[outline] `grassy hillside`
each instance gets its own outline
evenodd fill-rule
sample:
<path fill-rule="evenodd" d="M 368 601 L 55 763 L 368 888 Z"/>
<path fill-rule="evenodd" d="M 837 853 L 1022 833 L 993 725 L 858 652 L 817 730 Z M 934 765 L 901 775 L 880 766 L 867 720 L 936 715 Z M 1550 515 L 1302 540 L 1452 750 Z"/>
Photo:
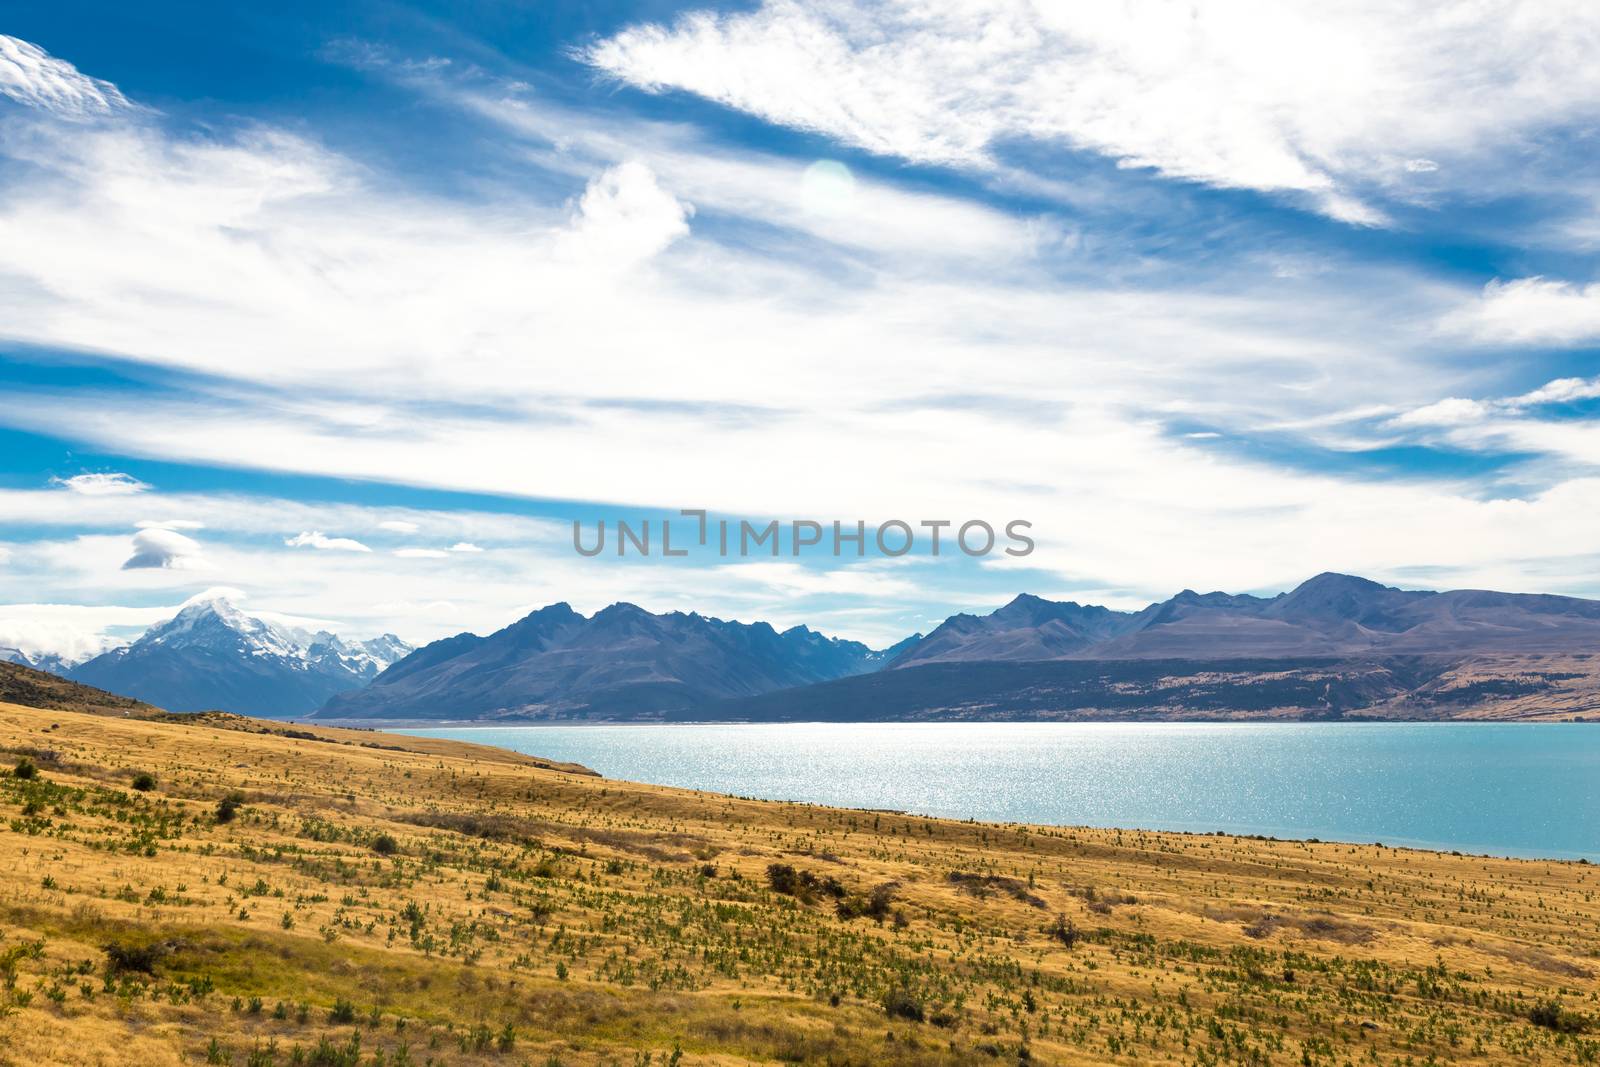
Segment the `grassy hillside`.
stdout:
<path fill-rule="evenodd" d="M 1600 1056 L 1600 872 L 1585 864 L 1513 861 L 1364 846 L 968 823 L 747 800 L 612 781 L 469 744 L 236 720 L 130 719 L 0 705 L 0 1064 L 619 1064 L 1258 1064 L 1595 1063 Z"/>
<path fill-rule="evenodd" d="M 0 661 L 0 702 L 52 709 L 81 711 L 98 714 L 139 715 L 155 712 L 156 708 L 140 701 L 74 682 L 50 673 L 13 663 Z"/>

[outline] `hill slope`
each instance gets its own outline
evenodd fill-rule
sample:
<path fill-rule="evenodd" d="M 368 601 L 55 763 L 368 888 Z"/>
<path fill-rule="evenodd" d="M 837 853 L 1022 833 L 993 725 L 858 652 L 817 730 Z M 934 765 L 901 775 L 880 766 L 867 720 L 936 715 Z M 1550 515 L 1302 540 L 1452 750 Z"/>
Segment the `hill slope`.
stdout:
<path fill-rule="evenodd" d="M 1071 1067 L 1123 1064 L 1579 1063 L 1600 992 L 1600 895 L 1594 867 L 1354 845 L 1131 831 L 987 824 L 747 800 L 570 774 L 470 744 L 410 751 L 419 740 L 359 731 L 350 742 L 1 706 L 0 859 L 1 1063 L 40 1067 L 198 1064 L 602 1065 L 823 1063 L 917 1067 L 1024 1063 Z M 5 773 L 18 753 L 33 754 L 39 773 L 27 781 Z M 129 787 L 138 771 L 154 776 L 149 792 Z M 218 802 L 233 794 L 238 805 L 224 822 Z"/>
<path fill-rule="evenodd" d="M 54 674 L 5 661 L 0 661 L 0 702 L 44 709 L 54 709 L 102 714 L 149 714 L 160 710 L 146 703 L 62 678 Z"/>

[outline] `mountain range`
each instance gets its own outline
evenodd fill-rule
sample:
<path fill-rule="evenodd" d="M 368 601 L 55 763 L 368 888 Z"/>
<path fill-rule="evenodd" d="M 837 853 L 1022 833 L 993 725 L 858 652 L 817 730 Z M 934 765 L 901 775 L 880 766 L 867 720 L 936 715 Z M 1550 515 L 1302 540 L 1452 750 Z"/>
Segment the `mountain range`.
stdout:
<path fill-rule="evenodd" d="M 78 661 L 55 653 L 38 653 L 30 654 L 11 646 L 0 646 L 0 663 L 10 663 L 57 675 L 62 677 Z"/>
<path fill-rule="evenodd" d="M 1580 717 L 1600 710 L 1600 601 L 1550 595 L 1400 590 L 1354 576 L 1326 573 L 1274 597 L 1186 591 L 1136 612 L 1021 595 L 988 615 L 959 614 L 884 651 L 798 626 L 786 630 L 680 612 L 656 614 L 623 602 L 586 617 L 564 603 L 547 606 L 488 636 L 464 633 L 415 649 L 392 635 L 362 642 L 280 626 L 244 614 L 224 599 L 194 602 L 129 645 L 75 665 L 0 648 L 0 660 L 53 671 L 80 682 L 180 711 L 214 708 L 248 714 L 369 722 L 718 719 L 725 720 L 867 719 L 1336 718 Z"/>
<path fill-rule="evenodd" d="M 562 604 L 541 610 L 485 639 L 465 634 L 424 647 L 378 676 L 368 687 L 332 698 L 317 717 L 374 721 L 597 719 L 1235 718 L 1459 717 L 1467 714 L 1573 714 L 1600 707 L 1600 665 L 1588 657 L 1600 647 L 1600 602 L 1567 597 L 1474 591 L 1404 591 L 1354 576 L 1325 573 L 1275 597 L 1185 591 L 1134 613 L 1022 594 L 990 615 L 954 615 L 932 631 L 880 652 L 798 628 L 788 631 L 679 614 L 653 615 L 629 604 L 614 605 L 587 619 Z"/>
<path fill-rule="evenodd" d="M 339 693 L 366 685 L 392 663 L 414 651 L 411 645 L 390 634 L 368 641 L 345 641 L 328 631 L 312 632 L 278 625 L 246 615 L 224 598 L 189 603 L 173 619 L 150 629 L 130 645 L 112 650 L 61 671 L 71 680 L 132 697 L 175 711 L 223 710 L 250 715 L 293 716 L 311 713 Z"/>
<path fill-rule="evenodd" d="M 1467 590 L 1445 592 L 1405 591 L 1353 576 L 1325 572 L 1274 598 L 1188 591 L 1134 613 L 1022 595 L 989 616 L 954 615 L 890 665 L 899 668 L 936 662 L 1078 659 L 1112 660 L 1381 655 L 1459 655 L 1465 653 L 1583 651 L 1600 648 L 1600 601 L 1559 596 Z"/>
<path fill-rule="evenodd" d="M 319 715 L 334 718 L 433 719 L 608 717 L 625 718 L 687 713 L 711 703 L 866 673 L 881 668 L 899 649 L 879 653 L 858 642 L 829 638 L 800 625 L 781 632 L 763 622 L 745 624 L 678 612 L 656 615 L 629 603 L 616 603 L 587 618 L 560 602 L 541 609 L 485 638 L 465 633 L 425 646 L 388 668 L 366 688 L 333 697 Z"/>

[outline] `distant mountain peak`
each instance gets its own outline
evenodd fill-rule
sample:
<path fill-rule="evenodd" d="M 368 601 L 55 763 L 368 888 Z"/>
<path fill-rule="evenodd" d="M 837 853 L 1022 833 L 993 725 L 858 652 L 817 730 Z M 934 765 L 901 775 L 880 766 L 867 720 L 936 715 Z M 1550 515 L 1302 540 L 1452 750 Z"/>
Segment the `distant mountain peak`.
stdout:
<path fill-rule="evenodd" d="M 631 602 L 617 602 L 586 618 L 571 611 L 544 618 L 539 612 L 483 638 L 460 636 L 426 646 L 377 677 L 366 689 L 333 696 L 321 713 L 324 717 L 413 719 L 460 718 L 561 718 L 622 713 L 655 716 L 687 712 L 725 698 L 765 692 L 873 671 L 883 658 L 859 642 L 831 638 L 799 625 L 780 633 L 766 622 L 743 623 L 677 611 L 655 614 Z"/>
<path fill-rule="evenodd" d="M 71 667 L 81 661 L 83 657 L 73 657 L 52 652 L 26 652 L 13 646 L 0 646 L 0 663 L 10 663 L 64 677 Z"/>
<path fill-rule="evenodd" d="M 184 604 L 173 618 L 150 628 L 132 644 L 81 663 L 67 672 L 69 677 L 177 711 L 218 709 L 255 714 L 299 714 L 313 710 L 334 693 L 358 687 L 413 650 L 410 645 L 390 634 L 367 641 L 345 639 L 327 630 L 311 633 L 246 614 L 224 595 L 202 597 Z"/>
<path fill-rule="evenodd" d="M 250 620 L 225 596 L 217 595 L 189 601 L 165 624 L 152 628 L 173 632 L 209 619 L 213 619 L 235 628 L 247 625 Z"/>
<path fill-rule="evenodd" d="M 1330 571 L 1324 571 L 1308 579 L 1291 591 L 1289 596 L 1304 591 L 1315 591 L 1337 589 L 1347 589 L 1374 592 L 1384 591 L 1395 592 L 1399 590 L 1360 576 Z"/>

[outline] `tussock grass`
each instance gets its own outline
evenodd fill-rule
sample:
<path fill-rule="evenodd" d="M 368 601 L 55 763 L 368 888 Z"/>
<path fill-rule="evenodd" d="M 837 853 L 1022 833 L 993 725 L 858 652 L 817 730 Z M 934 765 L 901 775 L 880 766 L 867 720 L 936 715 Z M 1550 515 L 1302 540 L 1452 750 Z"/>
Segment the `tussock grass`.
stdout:
<path fill-rule="evenodd" d="M 575 769 L 454 742 L 256 723 L 236 717 L 128 719 L 0 706 L 0 1004 L 0 1064 L 530 1064 L 603 1065 L 1106 1063 L 1384 1065 L 1600 1062 L 1600 872 L 1590 865 L 1505 860 L 1333 843 L 984 824 L 756 801 L 600 779 Z M 12 773 L 26 755 L 33 775 Z"/>

